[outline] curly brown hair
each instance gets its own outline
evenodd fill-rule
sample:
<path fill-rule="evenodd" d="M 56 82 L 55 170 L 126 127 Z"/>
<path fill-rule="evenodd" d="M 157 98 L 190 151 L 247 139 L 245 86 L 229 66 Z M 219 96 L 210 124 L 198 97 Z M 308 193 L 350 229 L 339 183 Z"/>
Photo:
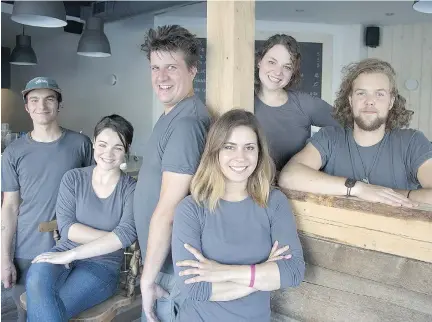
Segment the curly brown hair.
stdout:
<path fill-rule="evenodd" d="M 157 29 L 150 29 L 146 36 L 144 44 L 141 45 L 141 50 L 145 52 L 149 60 L 152 52 L 163 51 L 170 52 L 183 51 L 185 61 L 188 68 L 197 67 L 199 59 L 199 51 L 200 43 L 196 36 L 184 28 L 178 25 L 165 25 L 155 28 Z"/>
<path fill-rule="evenodd" d="M 386 75 L 390 81 L 391 91 L 391 95 L 394 99 L 394 103 L 392 108 L 389 112 L 386 122 L 386 130 L 391 130 L 399 128 L 408 127 L 414 112 L 406 109 L 406 99 L 398 93 L 396 85 L 396 73 L 392 66 L 388 62 L 373 58 L 368 58 L 356 63 L 352 63 L 344 67 L 342 71 L 343 75 L 343 79 L 334 104 L 334 118 L 343 126 L 353 128 L 354 124 L 354 116 L 349 101 L 349 97 L 352 93 L 352 89 L 353 83 L 361 73 L 381 73 Z"/>
<path fill-rule="evenodd" d="M 288 51 L 290 53 L 293 66 L 293 73 L 291 78 L 288 84 L 284 88 L 286 91 L 293 86 L 299 83 L 301 79 L 300 69 L 301 59 L 300 48 L 298 43 L 294 37 L 284 34 L 275 34 L 266 40 L 260 48 L 256 51 L 255 56 L 255 65 L 254 82 L 254 86 L 255 94 L 258 94 L 261 88 L 261 82 L 259 76 L 259 70 L 258 65 L 261 61 L 267 52 L 276 45 L 283 45 Z"/>

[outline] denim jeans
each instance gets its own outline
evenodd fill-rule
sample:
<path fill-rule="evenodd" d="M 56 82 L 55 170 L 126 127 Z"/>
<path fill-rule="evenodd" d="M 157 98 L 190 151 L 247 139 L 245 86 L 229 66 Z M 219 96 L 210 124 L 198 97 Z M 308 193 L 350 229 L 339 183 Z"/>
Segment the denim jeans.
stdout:
<path fill-rule="evenodd" d="M 158 284 L 165 290 L 170 294 L 167 298 L 162 298 L 157 300 L 155 306 L 155 311 L 156 315 L 160 322 L 174 322 L 180 305 L 181 303 L 180 292 L 175 275 L 172 275 L 164 273 L 159 273 L 157 277 L 156 282 Z M 147 322 L 144 311 L 143 313 L 142 311 L 141 322 Z"/>
<path fill-rule="evenodd" d="M 28 272 L 26 281 L 27 303 L 27 314 L 28 322 L 56 322 L 67 321 L 82 312 L 102 302 L 112 296 L 116 292 L 119 276 L 119 272 L 109 268 L 102 264 L 89 261 L 77 261 L 70 264 L 68 269 L 65 265 L 58 265 L 47 263 L 36 263 L 31 266 Z"/>
<path fill-rule="evenodd" d="M 25 259 L 15 258 L 14 263 L 17 273 L 17 278 L 16 283 L 11 292 L 14 301 L 17 308 L 17 322 L 26 322 L 26 311 L 21 307 L 20 298 L 21 294 L 25 292 L 26 275 L 31 265 L 31 259 Z"/>

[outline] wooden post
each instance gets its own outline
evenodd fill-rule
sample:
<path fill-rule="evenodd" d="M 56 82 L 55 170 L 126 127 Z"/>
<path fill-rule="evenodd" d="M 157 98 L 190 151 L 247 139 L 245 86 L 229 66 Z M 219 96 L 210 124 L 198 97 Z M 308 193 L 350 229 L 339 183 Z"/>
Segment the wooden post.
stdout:
<path fill-rule="evenodd" d="M 254 63 L 255 21 L 255 4 L 254 0 L 237 1 L 233 0 L 228 1 L 211 0 L 207 1 L 207 44 L 206 77 L 206 104 L 215 116 L 220 115 L 229 110 L 236 108 L 241 108 L 253 112 L 254 108 Z"/>

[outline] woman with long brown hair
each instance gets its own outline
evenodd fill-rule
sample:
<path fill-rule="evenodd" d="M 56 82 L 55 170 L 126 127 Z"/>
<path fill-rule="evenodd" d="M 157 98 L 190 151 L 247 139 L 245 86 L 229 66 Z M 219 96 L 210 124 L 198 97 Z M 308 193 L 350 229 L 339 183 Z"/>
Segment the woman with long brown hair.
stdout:
<path fill-rule="evenodd" d="M 270 157 L 264 136 L 254 115 L 243 110 L 234 110 L 226 113 L 217 120 L 210 130 L 200 164 L 191 184 L 191 195 L 183 200 L 177 207 L 174 221 L 172 241 L 172 251 L 176 274 L 180 279 L 180 293 L 185 300 L 178 310 L 177 321 L 234 322 L 246 321 L 251 322 L 261 322 L 270 321 L 270 291 L 299 285 L 304 277 L 305 264 L 293 214 L 286 196 L 280 191 L 271 186 L 274 174 L 273 163 Z"/>
<path fill-rule="evenodd" d="M 270 153 L 276 165 L 276 170 L 280 171 L 289 160 L 293 156 L 305 146 L 306 140 L 311 136 L 311 125 L 321 127 L 339 125 L 332 116 L 333 107 L 321 99 L 295 89 L 296 85 L 300 83 L 301 79 L 300 67 L 301 63 L 301 56 L 299 44 L 293 37 L 283 34 L 276 34 L 267 39 L 257 51 L 255 61 L 255 114 L 266 135 L 269 145 Z"/>

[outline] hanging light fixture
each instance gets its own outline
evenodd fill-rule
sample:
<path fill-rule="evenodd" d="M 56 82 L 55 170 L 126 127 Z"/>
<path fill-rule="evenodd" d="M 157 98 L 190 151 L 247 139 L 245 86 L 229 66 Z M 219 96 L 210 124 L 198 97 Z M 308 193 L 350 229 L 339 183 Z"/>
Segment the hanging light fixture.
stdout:
<path fill-rule="evenodd" d="M 413 2 L 413 9 L 419 12 L 424 13 L 432 13 L 432 0 L 418 0 Z"/>
<path fill-rule="evenodd" d="M 13 50 L 10 57 L 10 64 L 17 65 L 37 65 L 37 58 L 35 53 L 31 46 L 31 37 L 24 34 L 24 24 L 23 29 L 22 35 L 16 35 L 16 46 Z"/>
<path fill-rule="evenodd" d="M 67 25 L 65 8 L 63 2 L 64 1 L 14 1 L 13 9 L 11 19 L 16 22 L 27 25 L 41 27 L 47 27 L 51 28 L 62 27 Z"/>
<path fill-rule="evenodd" d="M 98 17 L 91 17 L 86 20 L 85 28 L 82 34 L 78 44 L 77 54 L 84 56 L 93 57 L 107 57 L 111 56 L 111 51 L 109 42 L 107 37 L 104 32 L 104 24 L 102 19 Z"/>

